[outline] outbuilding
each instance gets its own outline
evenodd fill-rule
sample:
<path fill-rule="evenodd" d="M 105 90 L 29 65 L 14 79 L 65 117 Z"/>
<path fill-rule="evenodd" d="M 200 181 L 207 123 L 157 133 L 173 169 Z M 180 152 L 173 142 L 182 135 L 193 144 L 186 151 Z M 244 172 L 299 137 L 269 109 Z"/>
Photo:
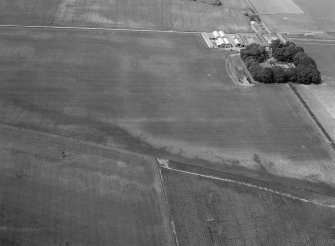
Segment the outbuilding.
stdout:
<path fill-rule="evenodd" d="M 223 40 L 225 44 L 225 48 L 231 48 L 232 46 L 233 45 L 229 42 L 228 38 L 224 37 L 226 38 L 223 38 Z"/>
<path fill-rule="evenodd" d="M 216 39 L 220 37 L 220 33 L 219 35 L 218 31 L 213 31 L 214 38 Z"/>
<path fill-rule="evenodd" d="M 218 38 L 216 41 L 216 45 L 221 48 L 224 48 L 225 47 L 225 43 L 223 39 L 222 38 Z"/>

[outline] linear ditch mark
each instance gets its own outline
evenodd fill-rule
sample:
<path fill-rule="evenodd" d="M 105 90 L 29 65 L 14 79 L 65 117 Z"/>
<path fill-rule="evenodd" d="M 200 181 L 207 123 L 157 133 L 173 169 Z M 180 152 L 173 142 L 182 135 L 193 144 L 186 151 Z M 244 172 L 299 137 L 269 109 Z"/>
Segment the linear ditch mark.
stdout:
<path fill-rule="evenodd" d="M 335 145 L 334 141 L 330 136 L 326 130 L 322 125 L 306 102 L 300 94 L 296 87 L 291 83 L 289 83 L 289 86 L 307 111 L 310 116 L 319 128 L 329 142 L 331 147 L 335 152 Z"/>
<path fill-rule="evenodd" d="M 239 181 L 227 178 L 221 178 L 216 176 L 200 174 L 201 173 L 192 172 L 178 169 L 169 167 L 161 166 L 162 169 L 166 169 L 171 171 L 178 172 L 186 174 L 209 179 L 222 181 L 223 182 L 231 183 L 252 188 L 262 190 L 269 192 L 292 199 L 301 201 L 306 203 L 310 203 L 319 206 L 331 208 L 335 208 L 335 204 L 330 204 L 326 202 L 325 203 L 316 201 L 317 200 L 310 200 L 281 191 L 270 188 L 265 187 L 258 185 L 253 184 L 242 181 Z"/>
<path fill-rule="evenodd" d="M 178 170 L 183 171 L 216 177 L 224 179 L 228 179 L 247 183 L 259 186 L 266 187 L 280 191 L 286 193 L 288 189 L 293 194 L 303 194 L 308 197 L 313 194 L 322 196 L 323 197 L 335 198 L 333 188 L 319 189 L 314 190 L 309 187 L 300 186 L 295 184 L 288 183 L 284 183 L 276 181 L 273 176 L 270 176 L 264 180 L 260 180 L 255 178 L 229 172 L 222 170 L 184 163 L 170 160 L 167 167 Z"/>
<path fill-rule="evenodd" d="M 61 2 L 61 0 L 58 0 L 57 8 L 56 9 L 52 19 L 49 25 L 51 25 L 51 27 L 54 23 L 55 18 L 58 12 L 59 7 Z"/>

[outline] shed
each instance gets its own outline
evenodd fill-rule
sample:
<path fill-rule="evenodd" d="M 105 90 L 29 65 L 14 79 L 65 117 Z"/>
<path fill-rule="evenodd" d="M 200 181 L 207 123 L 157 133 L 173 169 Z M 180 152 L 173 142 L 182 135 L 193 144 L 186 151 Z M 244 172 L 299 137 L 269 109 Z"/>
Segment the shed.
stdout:
<path fill-rule="evenodd" d="M 222 38 L 218 38 L 216 41 L 217 46 L 221 48 L 223 48 L 225 45 L 225 43 L 223 39 Z"/>
<path fill-rule="evenodd" d="M 225 47 L 227 48 L 231 48 L 232 46 L 233 45 L 229 42 L 228 38 L 224 37 L 226 38 L 223 38 L 223 40 L 225 43 Z"/>
<path fill-rule="evenodd" d="M 222 38 L 225 37 L 225 33 L 223 31 L 219 31 L 219 34 Z"/>
<path fill-rule="evenodd" d="M 214 34 L 215 39 L 219 38 L 220 36 L 218 32 L 219 31 L 213 31 L 213 36 Z"/>
<path fill-rule="evenodd" d="M 235 37 L 234 42 L 237 47 L 240 47 L 241 46 L 241 42 L 236 38 Z"/>

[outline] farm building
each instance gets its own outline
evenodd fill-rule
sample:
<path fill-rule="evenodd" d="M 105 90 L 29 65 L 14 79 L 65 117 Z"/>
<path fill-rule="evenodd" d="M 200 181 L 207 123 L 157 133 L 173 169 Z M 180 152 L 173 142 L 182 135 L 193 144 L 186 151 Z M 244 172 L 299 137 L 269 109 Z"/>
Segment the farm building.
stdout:
<path fill-rule="evenodd" d="M 273 40 L 277 40 L 278 38 L 276 35 L 272 34 L 264 34 L 262 35 L 269 45 L 270 44 L 271 44 Z"/>
<path fill-rule="evenodd" d="M 232 48 L 232 45 L 227 38 L 221 38 L 221 37 L 216 40 L 216 45 L 220 48 Z"/>
<path fill-rule="evenodd" d="M 263 46 L 268 46 L 268 42 L 267 41 L 263 36 L 264 35 L 258 34 L 256 34 L 257 37 L 259 41 L 259 44 Z"/>
<path fill-rule="evenodd" d="M 218 38 L 220 39 L 216 39 L 215 42 L 217 46 L 218 47 L 223 48 L 223 47 L 225 44 L 223 40 L 221 39 L 223 38 Z"/>
<path fill-rule="evenodd" d="M 228 39 L 229 38 L 224 37 L 223 39 L 226 45 L 225 44 L 226 48 L 231 48 L 232 46 L 232 45 Z"/>
<path fill-rule="evenodd" d="M 213 31 L 214 38 L 217 39 L 220 37 L 221 37 L 218 31 Z"/>
<path fill-rule="evenodd" d="M 276 35 L 278 38 L 282 43 L 286 43 L 287 42 L 285 38 L 279 33 L 276 33 Z"/>
<path fill-rule="evenodd" d="M 233 41 L 235 46 L 240 48 L 245 46 L 245 44 L 240 41 L 236 36 L 234 39 L 233 37 Z"/>
<path fill-rule="evenodd" d="M 219 35 L 223 38 L 226 36 L 224 32 L 223 31 L 219 31 Z"/>
<path fill-rule="evenodd" d="M 260 17 L 256 14 L 253 12 L 255 11 L 249 10 L 243 14 L 247 15 L 245 16 L 248 16 L 250 21 L 256 21 L 261 22 L 261 21 Z"/>
<path fill-rule="evenodd" d="M 233 36 L 232 39 L 234 43 L 235 46 L 241 48 L 245 47 L 245 46 L 249 45 L 249 43 L 245 37 L 241 35 L 242 36 L 237 35 L 235 36 Z"/>

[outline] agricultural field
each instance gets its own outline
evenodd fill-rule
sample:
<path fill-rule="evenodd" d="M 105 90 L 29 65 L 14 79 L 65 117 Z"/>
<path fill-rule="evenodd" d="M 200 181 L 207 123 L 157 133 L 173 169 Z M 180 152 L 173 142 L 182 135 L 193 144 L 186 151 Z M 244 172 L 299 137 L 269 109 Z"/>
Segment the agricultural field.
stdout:
<path fill-rule="evenodd" d="M 73 26 L 96 27 L 121 28 L 149 29 L 193 31 L 201 31 L 224 30 L 228 32 L 237 31 L 241 32 L 252 31 L 248 22 L 248 18 L 242 14 L 250 7 L 247 0 L 235 0 L 223 1 L 222 6 L 213 6 L 200 2 L 189 0 L 151 0 L 147 1 L 131 0 L 97 0 L 93 1 L 85 0 L 62 0 L 58 1 L 48 0 L 33 0 L 28 2 L 21 0 L 2 0 L 0 4 L 0 9 L 5 10 L 0 12 L 0 24 L 39 25 Z"/>
<path fill-rule="evenodd" d="M 126 246 L 141 245 L 145 246 L 172 245 L 170 223 L 163 198 L 161 183 L 157 170 L 156 164 L 153 158 L 113 150 L 105 146 L 97 145 L 49 134 L 41 133 L 0 124 L 0 245 L 4 246 L 87 245 L 119 245 Z"/>
<path fill-rule="evenodd" d="M 264 10 L 264 6 L 268 6 L 269 1 L 255 0 L 250 1 L 260 3 L 255 6 L 257 11 L 260 11 L 262 20 L 269 26 L 271 30 L 279 32 L 286 32 L 291 33 L 323 31 L 328 32 L 335 32 L 335 2 L 331 0 L 288 0 L 293 3 L 285 6 L 283 5 L 288 1 L 270 0 L 278 3 L 278 7 L 270 10 L 266 13 L 262 14 Z M 286 11 L 282 11 L 283 7 Z M 290 6 L 287 10 L 287 6 Z"/>
<path fill-rule="evenodd" d="M 55 15 L 58 9 L 59 1 L 49 0 L 31 0 L 27 1 L 23 0 L 2 0 L 0 3 L 0 25 L 52 25 L 54 20 Z"/>
<path fill-rule="evenodd" d="M 297 86 L 298 90 L 326 130 L 333 139 L 335 139 L 335 64 L 335 37 L 331 37 L 327 36 L 311 37 L 312 38 L 304 37 L 295 38 L 289 36 L 290 39 L 303 47 L 308 54 L 315 59 L 322 76 L 323 83 L 319 86 L 314 85 L 310 86 L 305 86 L 301 85 Z"/>
<path fill-rule="evenodd" d="M 335 169 L 333 152 L 321 133 L 290 89 L 284 85 L 257 85 L 247 88 L 234 83 L 227 72 L 225 60 L 229 54 L 208 49 L 200 35 L 190 34 L 79 30 L 62 30 L 2 28 L 0 52 L 1 59 L 0 74 L 0 118 L 2 122 L 59 134 L 153 155 L 162 154 L 176 158 L 184 158 L 188 162 L 203 165 L 210 163 L 221 169 L 246 167 L 256 171 L 268 172 L 274 175 L 303 179 L 316 182 L 324 182 L 334 185 Z"/>
<path fill-rule="evenodd" d="M 300 14 L 304 13 L 294 2 L 293 0 L 268 0 L 265 5 L 264 0 L 250 0 L 251 4 L 256 8 L 258 13 L 266 15 L 271 14 Z"/>
<path fill-rule="evenodd" d="M 268 245 L 275 246 L 318 245 L 331 246 L 335 244 L 335 208 L 302 201 L 285 195 L 253 187 L 243 185 L 180 172 L 163 168 L 162 173 L 179 244 L 185 246 L 220 245 L 234 246 L 245 245 Z"/>

